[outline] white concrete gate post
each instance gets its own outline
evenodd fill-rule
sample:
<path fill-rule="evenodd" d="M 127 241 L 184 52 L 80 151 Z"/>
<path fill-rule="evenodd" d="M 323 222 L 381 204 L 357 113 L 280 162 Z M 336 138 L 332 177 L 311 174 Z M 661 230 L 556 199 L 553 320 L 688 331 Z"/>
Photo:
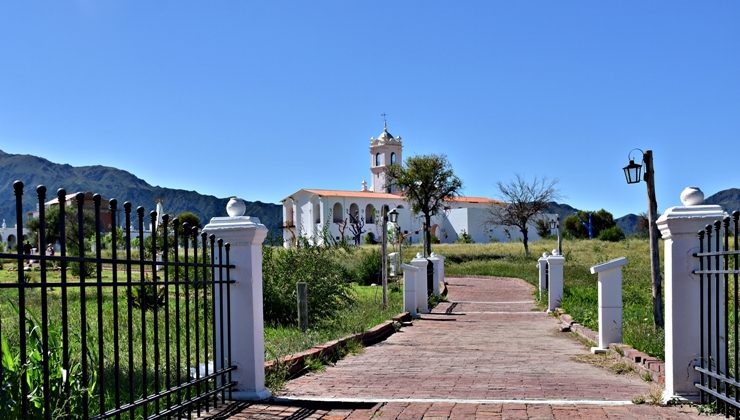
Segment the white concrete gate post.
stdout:
<path fill-rule="evenodd" d="M 231 363 L 237 367 L 232 374 L 232 378 L 236 383 L 232 398 L 238 400 L 261 400 L 270 397 L 270 391 L 265 387 L 264 356 L 264 332 L 262 278 L 262 244 L 267 234 L 267 228 L 260 223 L 259 219 L 243 215 L 246 207 L 242 199 L 235 204 L 231 200 L 227 208 L 230 217 L 214 217 L 202 230 L 208 234 L 213 234 L 230 245 L 230 263 L 236 267 L 231 270 L 230 279 L 236 281 L 230 286 L 231 304 Z M 220 288 L 216 286 L 215 303 L 221 299 Z M 217 278 L 226 275 L 225 270 L 216 273 Z M 216 333 L 222 331 L 217 324 Z M 219 336 L 216 343 L 222 343 Z M 220 353 L 220 349 L 216 348 L 216 354 Z"/>
<path fill-rule="evenodd" d="M 417 317 L 416 293 L 417 283 L 416 279 L 418 270 L 420 269 L 415 266 L 403 263 L 400 266 L 403 271 L 404 280 L 403 293 L 404 311 L 409 312 L 412 317 Z"/>
<path fill-rule="evenodd" d="M 593 353 L 605 353 L 610 343 L 622 343 L 622 312 L 623 308 L 622 293 L 622 267 L 628 262 L 624 256 L 598 265 L 592 266 L 590 270 L 592 274 L 598 274 L 598 323 L 599 327 L 598 334 L 598 347 L 591 347 Z"/>
<path fill-rule="evenodd" d="M 547 289 L 547 259 L 548 255 L 547 252 L 544 252 L 537 262 L 539 285 L 539 297 L 541 301 L 543 291 Z"/>
<path fill-rule="evenodd" d="M 435 296 L 440 296 L 440 282 L 442 281 L 443 271 L 443 262 L 438 255 L 432 252 L 429 259 L 433 264 L 433 292 Z"/>
<path fill-rule="evenodd" d="M 411 262 L 412 265 L 418 268 L 416 275 L 416 302 L 417 308 L 420 313 L 429 313 L 428 305 L 427 286 L 427 268 L 428 260 L 419 253 Z"/>
<path fill-rule="evenodd" d="M 555 249 L 552 256 L 547 257 L 549 279 L 548 296 L 548 312 L 552 312 L 559 307 L 563 296 L 564 266 L 565 258 L 557 253 Z"/>
<path fill-rule="evenodd" d="M 682 201 L 684 205 L 669 208 L 656 222 L 664 241 L 665 291 L 665 384 L 664 399 L 676 397 L 694 399 L 699 391 L 693 384 L 700 378 L 694 368 L 700 356 L 700 286 L 698 277 L 691 272 L 698 268 L 698 258 L 693 257 L 693 253 L 697 252 L 699 241 L 697 233 L 707 225 L 724 217 L 724 212 L 720 205 L 699 205 L 703 200 L 703 194 L 699 200 L 685 200 L 682 193 Z"/>

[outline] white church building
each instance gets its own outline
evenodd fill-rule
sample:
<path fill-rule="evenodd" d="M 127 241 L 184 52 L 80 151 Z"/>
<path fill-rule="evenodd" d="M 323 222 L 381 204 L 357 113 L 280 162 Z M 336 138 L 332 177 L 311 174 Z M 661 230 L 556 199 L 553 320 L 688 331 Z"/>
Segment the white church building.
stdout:
<path fill-rule="evenodd" d="M 390 135 L 386 123 L 380 136 L 370 138 L 370 168 L 372 185 L 368 189 L 366 181 L 362 181 L 362 188 L 358 191 L 305 188 L 297 191 L 282 200 L 283 208 L 283 240 L 286 247 L 293 246 L 301 236 L 311 243 L 320 244 L 328 237 L 341 241 L 364 243 L 368 234 L 379 241 L 381 234 L 381 211 L 384 206 L 388 210 L 396 208 L 399 213 L 398 222 L 404 243 L 419 243 L 423 240 L 422 225 L 424 217 L 420 214 L 413 214 L 402 193 L 387 182 L 386 171 L 391 164 L 402 163 L 402 138 Z M 460 196 L 446 202 L 443 211 L 432 217 L 432 233 L 443 243 L 453 243 L 466 232 L 476 244 L 494 241 L 506 242 L 519 239 L 521 235 L 517 228 L 491 225 L 487 223 L 491 206 L 502 205 L 501 201 L 489 198 Z M 530 240 L 540 239 L 533 227 L 529 234 Z"/>

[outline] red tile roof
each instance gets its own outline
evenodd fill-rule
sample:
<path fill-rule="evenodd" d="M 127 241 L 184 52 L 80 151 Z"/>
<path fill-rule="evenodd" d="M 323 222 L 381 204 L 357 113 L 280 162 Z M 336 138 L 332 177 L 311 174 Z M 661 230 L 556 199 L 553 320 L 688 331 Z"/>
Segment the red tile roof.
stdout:
<path fill-rule="evenodd" d="M 399 194 L 386 193 L 369 191 L 353 191 L 335 190 L 313 189 L 305 189 L 303 190 L 320 196 L 329 197 L 341 197 L 364 198 L 373 198 L 396 199 L 403 199 L 403 197 Z"/>

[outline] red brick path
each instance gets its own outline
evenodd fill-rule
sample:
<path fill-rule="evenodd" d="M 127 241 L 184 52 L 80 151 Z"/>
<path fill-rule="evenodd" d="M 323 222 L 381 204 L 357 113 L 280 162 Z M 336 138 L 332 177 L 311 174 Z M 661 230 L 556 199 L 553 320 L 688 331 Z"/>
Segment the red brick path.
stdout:
<path fill-rule="evenodd" d="M 695 417 L 695 410 L 626 404 L 636 396 L 649 393 L 651 385 L 634 376 L 614 375 L 603 369 L 575 360 L 576 356 L 588 354 L 588 349 L 567 334 L 559 332 L 557 320 L 536 310 L 532 298 L 532 286 L 521 280 L 504 278 L 449 278 L 448 302 L 438 305 L 433 311 L 383 342 L 368 348 L 362 354 L 345 358 L 323 372 L 309 374 L 289 382 L 279 397 L 304 400 L 377 402 L 372 408 L 339 408 L 314 404 L 311 409 L 273 405 L 252 405 L 244 409 L 236 418 L 377 418 L 381 419 L 452 418 L 686 418 Z"/>

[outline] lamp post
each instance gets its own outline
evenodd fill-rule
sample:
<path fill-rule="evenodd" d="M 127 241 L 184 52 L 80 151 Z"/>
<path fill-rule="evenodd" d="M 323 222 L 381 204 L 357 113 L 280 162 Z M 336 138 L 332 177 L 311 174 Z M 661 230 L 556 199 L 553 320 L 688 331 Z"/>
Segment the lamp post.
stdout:
<path fill-rule="evenodd" d="M 398 219 L 399 213 L 396 207 L 388 212 L 388 217 L 391 224 L 393 224 L 396 230 L 396 239 L 399 244 L 399 250 L 398 257 L 402 262 L 402 257 L 400 253 L 400 227 L 398 224 Z M 398 265 L 393 269 L 396 270 L 401 265 Z"/>
<path fill-rule="evenodd" d="M 557 246 L 558 254 L 562 256 L 562 241 L 560 229 L 559 224 L 559 215 L 557 215 L 555 219 L 549 221 L 551 231 L 552 230 L 556 228 L 557 234 Z"/>
<path fill-rule="evenodd" d="M 652 296 L 653 304 L 654 325 L 658 328 L 664 328 L 664 323 L 662 307 L 662 289 L 660 271 L 660 261 L 658 244 L 659 232 L 655 222 L 657 217 L 657 202 L 655 192 L 653 157 L 652 150 L 643 151 L 640 149 L 634 149 L 629 152 L 628 157 L 629 163 L 623 169 L 627 184 L 632 184 L 639 183 L 641 179 L 642 164 L 636 163 L 632 157 L 632 152 L 639 151 L 642 155 L 642 161 L 645 167 L 644 180 L 647 186 L 648 206 L 648 217 L 651 263 Z"/>
<path fill-rule="evenodd" d="M 383 205 L 381 210 L 382 214 L 382 233 L 381 250 L 381 254 L 382 262 L 381 260 L 382 280 L 382 306 L 385 310 L 388 302 L 387 283 L 388 272 L 387 267 L 387 231 L 388 215 L 387 206 Z"/>

